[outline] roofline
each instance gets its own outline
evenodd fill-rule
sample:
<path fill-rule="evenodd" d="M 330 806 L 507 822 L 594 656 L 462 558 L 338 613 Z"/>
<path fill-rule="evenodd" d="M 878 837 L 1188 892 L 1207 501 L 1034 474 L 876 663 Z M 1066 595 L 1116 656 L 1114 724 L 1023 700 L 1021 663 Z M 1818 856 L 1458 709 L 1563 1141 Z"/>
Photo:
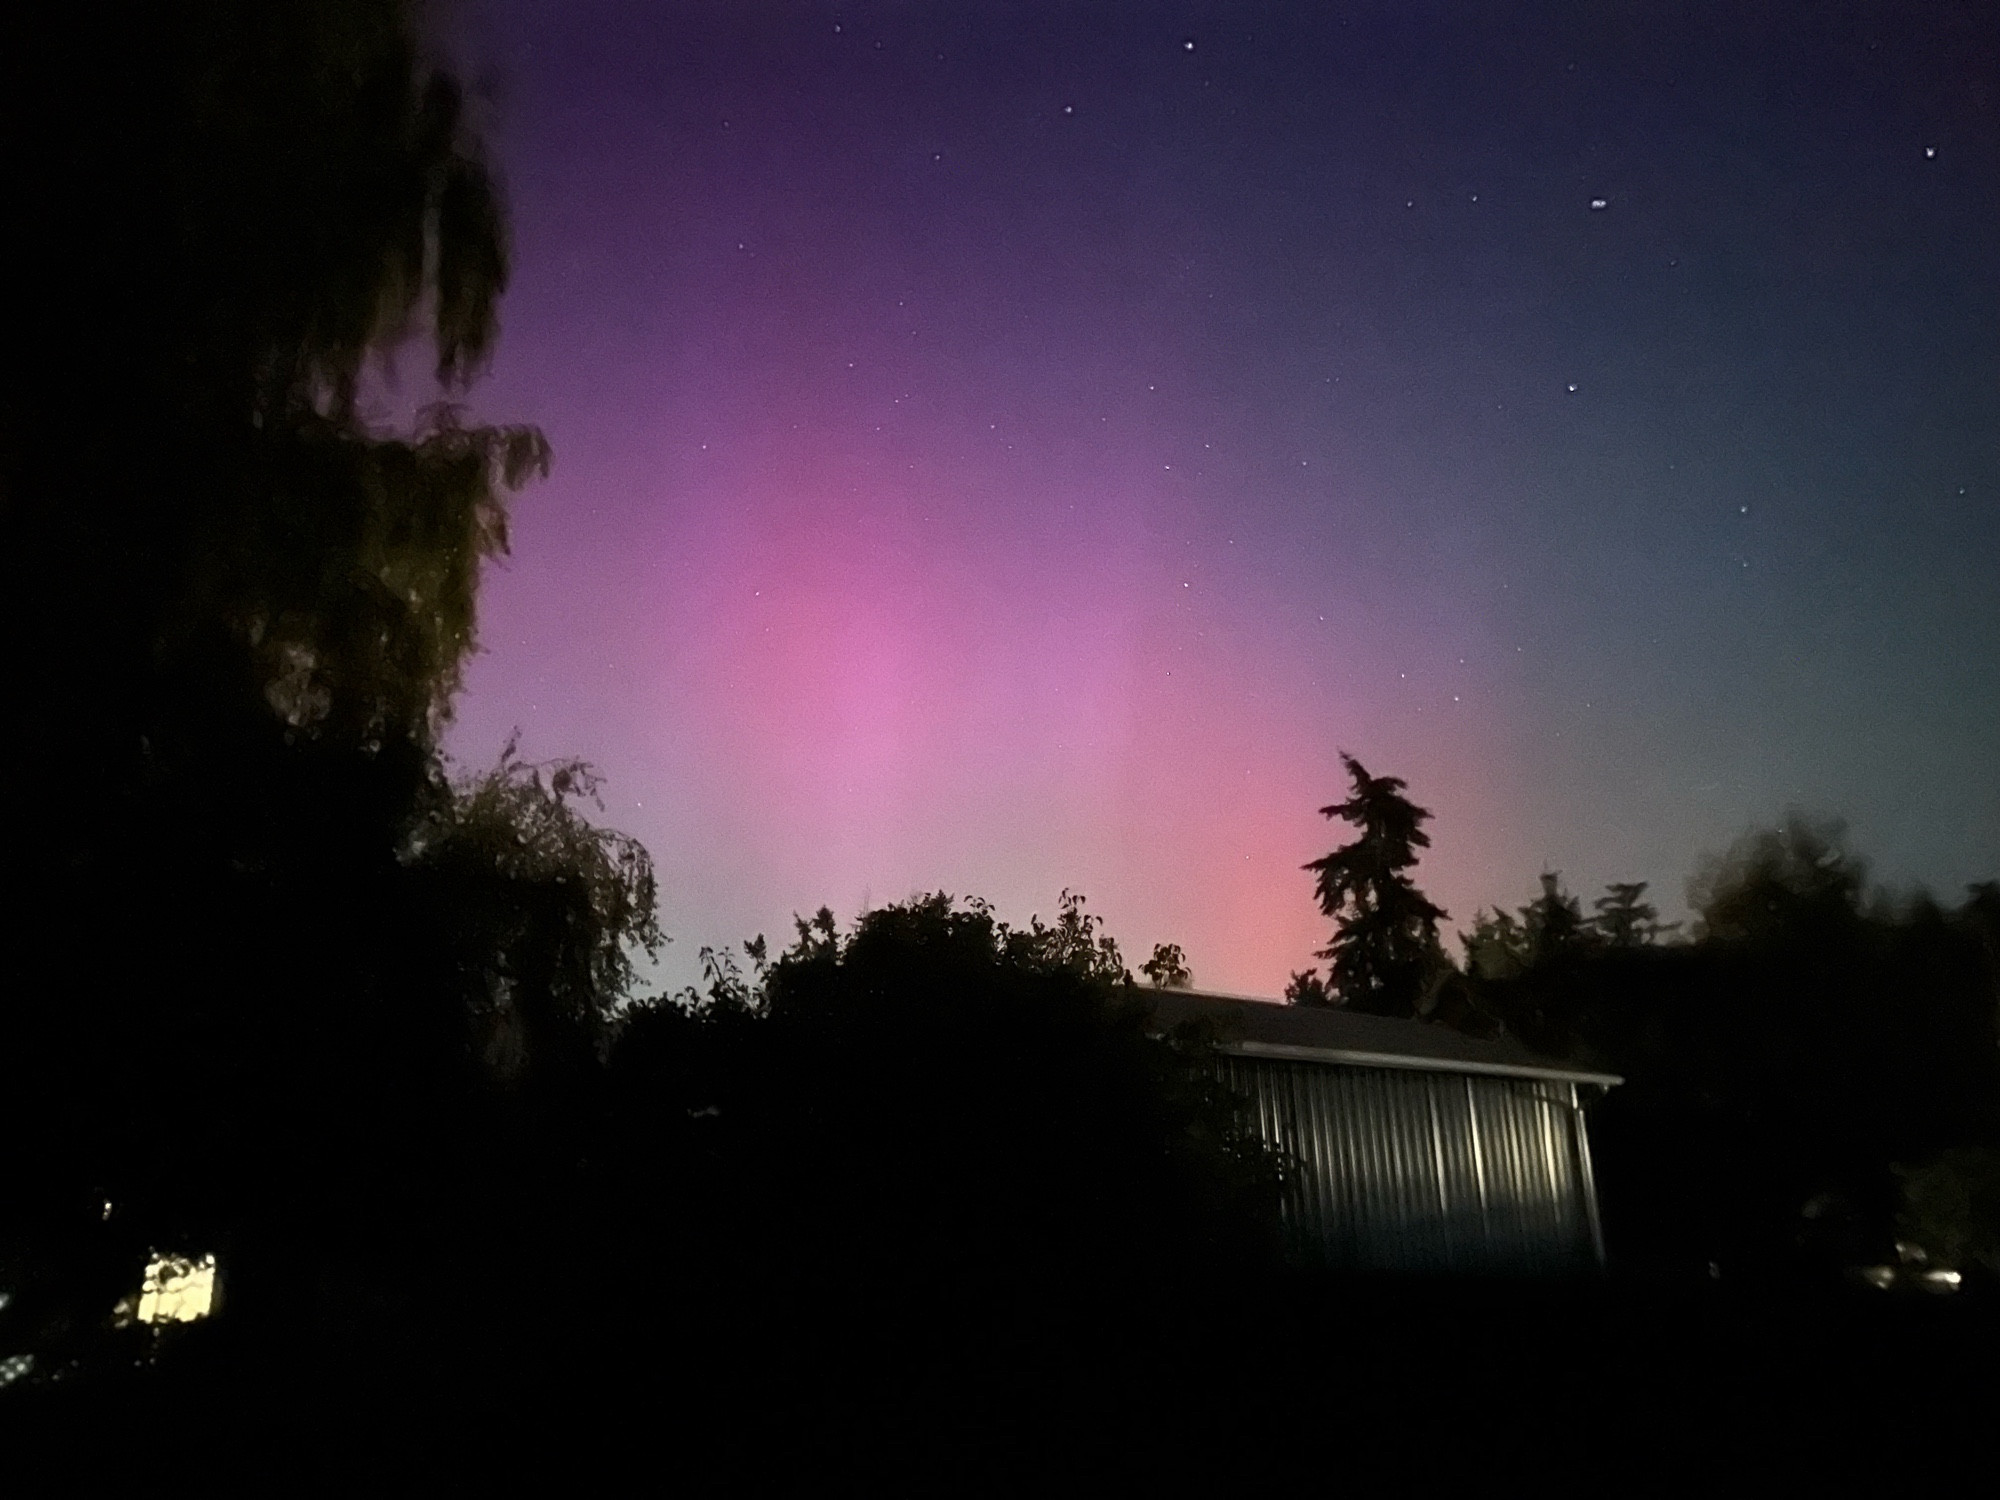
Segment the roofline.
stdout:
<path fill-rule="evenodd" d="M 1610 1087 L 1623 1084 L 1622 1076 L 1588 1070 L 1528 1064 L 1498 1063 L 1274 1043 L 1248 1041 L 1219 1043 L 1216 1050 L 1232 1055 L 1383 1068 L 1522 1078 Z"/>
<path fill-rule="evenodd" d="M 1167 987 L 1141 983 L 1133 986 L 1140 994 L 1165 997 L 1177 996 L 1245 1002 L 1288 1008 L 1292 1002 L 1281 997 L 1234 992 L 1194 987 Z"/>
<path fill-rule="evenodd" d="M 1549 1064 L 1490 1062 L 1284 1043 L 1218 1042 L 1217 1051 L 1237 1055 L 1358 1066 L 1519 1078 L 1598 1086 L 1609 1089 L 1625 1082 L 1621 1076 L 1585 1068 L 1567 1067 L 1553 1061 Z M 1287 1008 L 1292 1003 L 1279 998 L 1194 988 L 1178 989 L 1140 985 L 1140 992 L 1160 996 L 1180 995 L 1195 999 L 1219 1000 Z"/>

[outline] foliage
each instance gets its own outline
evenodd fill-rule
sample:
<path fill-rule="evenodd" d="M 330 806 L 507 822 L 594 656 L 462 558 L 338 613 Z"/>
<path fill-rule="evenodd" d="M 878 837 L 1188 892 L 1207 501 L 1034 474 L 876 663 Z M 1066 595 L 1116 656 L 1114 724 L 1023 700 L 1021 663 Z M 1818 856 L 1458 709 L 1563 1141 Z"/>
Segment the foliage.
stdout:
<path fill-rule="evenodd" d="M 1522 912 L 1522 935 L 1531 962 L 1544 962 L 1561 959 L 1590 945 L 1596 935 L 1583 918 L 1578 900 L 1563 888 L 1559 872 L 1545 872 L 1540 876 L 1541 892 Z"/>
<path fill-rule="evenodd" d="M 1817 823 L 1795 814 L 1780 827 L 1753 832 L 1737 842 L 1725 855 L 1707 861 L 1689 884 L 1689 900 L 1698 913 L 1695 936 L 1711 942 L 1735 945 L 1796 941 L 1809 934 L 1824 937 L 1852 930 L 1859 919 L 1866 865 L 1846 848 L 1843 826 L 1836 822 Z"/>
<path fill-rule="evenodd" d="M 1602 1191 L 1614 1252 L 1629 1264 L 1804 1271 L 1884 1258 L 1902 1220 L 1954 1246 L 1977 1237 L 1966 1165 L 2000 1137 L 2000 1049 L 1995 1049 L 1999 968 L 1989 947 L 1990 914 L 1980 889 L 1955 913 L 1926 899 L 1867 898 L 1864 867 L 1834 826 L 1794 817 L 1778 828 L 1755 831 L 1703 867 L 1689 891 L 1697 916 L 1691 941 L 1670 943 L 1638 884 L 1611 886 L 1588 924 L 1553 876 L 1519 914 L 1482 913 L 1466 940 L 1469 1029 L 1486 1016 L 1538 1050 L 1602 1065 L 1626 1079 L 1597 1109 Z"/>
<path fill-rule="evenodd" d="M 1540 876 L 1541 894 L 1514 914 L 1494 909 L 1476 914 L 1472 931 L 1461 938 L 1468 972 L 1481 980 L 1515 979 L 1530 970 L 1595 950 L 1607 941 L 1602 926 L 1583 917 L 1579 900 L 1563 887 L 1559 872 L 1545 872 Z M 1611 901 L 1618 912 L 1612 919 L 1632 940 L 1618 946 L 1636 946 L 1643 938 L 1639 915 L 1626 904 L 1644 890 L 1644 884 L 1610 888 L 1628 895 L 1606 897 L 1595 904 L 1602 910 Z"/>
<path fill-rule="evenodd" d="M 1496 908 L 1477 912 L 1471 932 L 1461 935 L 1467 973 L 1479 979 L 1498 980 L 1516 977 L 1528 966 L 1529 946 L 1521 921 L 1511 913 Z"/>
<path fill-rule="evenodd" d="M 1029 928 L 1015 932 L 1001 923 L 996 930 L 1009 960 L 1038 973 L 1070 973 L 1087 980 L 1128 984 L 1133 982 L 1114 939 L 1102 931 L 1102 920 L 1084 912 L 1085 897 L 1067 890 L 1061 893 L 1056 921 L 1045 926 L 1037 915 L 1031 915 Z"/>
<path fill-rule="evenodd" d="M 233 514 L 218 518 L 220 535 L 204 543 L 203 573 L 178 606 L 194 649 L 210 649 L 205 629 L 221 620 L 241 644 L 271 710 L 294 732 L 364 747 L 403 737 L 427 744 L 448 712 L 463 664 L 476 645 L 474 599 L 480 564 L 507 551 L 505 494 L 549 469 L 547 442 L 533 428 L 466 428 L 456 407 L 432 406 L 409 438 L 386 437 L 307 413 L 265 441 L 260 468 Z"/>
<path fill-rule="evenodd" d="M 1186 989 L 1192 986 L 1192 975 L 1179 944 L 1163 943 L 1155 946 L 1152 955 L 1140 970 L 1155 988 Z"/>
<path fill-rule="evenodd" d="M 1354 785 L 1349 800 L 1320 809 L 1324 817 L 1346 821 L 1360 831 L 1355 841 L 1304 867 L 1317 874 L 1317 892 L 1322 911 L 1337 924 L 1332 940 L 1317 956 L 1332 960 L 1327 989 L 1346 1007 L 1373 1014 L 1415 1016 L 1426 992 L 1446 964 L 1437 936 L 1437 923 L 1448 915 L 1422 895 L 1407 872 L 1430 841 L 1421 826 L 1431 815 L 1405 798 L 1406 783 L 1395 777 L 1372 777 L 1353 756 L 1341 756 Z"/>
<path fill-rule="evenodd" d="M 1336 1001 L 1326 982 L 1313 967 L 1291 973 L 1282 995 L 1288 1004 L 1325 1007 L 1333 1006 Z"/>
<path fill-rule="evenodd" d="M 638 1008 L 621 1034 L 611 1064 L 618 1173 L 667 1177 L 617 1236 L 642 1257 L 666 1256 L 706 1285 L 753 1287 L 759 1322 L 857 1317 L 923 1343 L 943 1321 L 956 1348 L 1138 1311 L 1169 1281 L 1244 1268 L 1275 1246 L 1275 1165 L 1221 1094 L 1174 1044 L 1147 1036 L 1124 969 L 1080 898 L 1066 892 L 1058 921 L 1011 928 L 984 902 L 937 893 L 868 912 L 843 933 L 827 910 L 798 921 L 794 943 L 769 959 L 761 939 L 743 946 L 749 972 L 731 954 L 711 953 L 707 992 Z M 704 1225 L 696 1240 L 676 1226 Z"/>
<path fill-rule="evenodd" d="M 811 918 L 795 917 L 795 943 L 772 964 L 763 935 L 742 944 L 754 970 L 748 981 L 732 953 L 705 948 L 699 952 L 708 986 L 706 994 L 690 989 L 676 998 L 683 1007 L 698 1012 L 718 1004 L 761 1013 L 773 1003 L 774 986 L 782 987 L 784 977 L 813 966 L 838 966 L 854 943 L 906 941 L 1025 974 L 1070 977 L 1090 983 L 1128 986 L 1133 982 L 1114 939 L 1103 931 L 1102 919 L 1085 912 L 1086 898 L 1065 888 L 1059 899 L 1057 920 L 1049 924 L 1032 914 L 1027 928 L 1017 929 L 996 917 L 990 904 L 981 898 L 958 899 L 940 891 L 865 913 L 850 936 L 843 939 L 831 909 L 822 906 Z"/>
<path fill-rule="evenodd" d="M 1679 930 L 1680 923 L 1660 924 L 1656 907 L 1642 898 L 1649 885 L 1645 882 L 1609 884 L 1605 894 L 1594 901 L 1592 924 L 1598 939 L 1612 948 L 1629 949 L 1655 943 Z"/>
<path fill-rule="evenodd" d="M 510 739 L 495 769 L 462 782 L 412 831 L 403 859 L 424 875 L 440 923 L 458 953 L 464 1003 L 478 1019 L 485 1064 L 497 1077 L 516 1078 L 537 1051 L 560 1050 L 559 1033 L 586 1040 L 594 1051 L 607 1043 L 620 1006 L 633 994 L 636 955 L 655 957 L 664 940 L 656 914 L 656 884 L 650 857 L 636 838 L 589 823 L 576 805 L 585 799 L 602 809 L 598 774 L 583 761 L 523 762 Z M 531 1037 L 548 1038 L 538 1049 Z"/>
<path fill-rule="evenodd" d="M 23 797 L 10 833 L 25 892 L 7 907 L 0 1005 L 0 1081 L 16 1121 L 0 1157 L 12 1188 L 0 1220 L 20 1315 L 51 1330 L 122 1293 L 152 1242 L 218 1251 L 237 1329 L 312 1320 L 314 1265 L 371 1262 L 370 1239 L 398 1246 L 405 1288 L 462 1263 L 506 1177 L 533 1181 L 580 1124 L 554 1122 L 634 983 L 633 958 L 660 940 L 644 852 L 582 817 L 596 781 L 580 764 L 518 762 L 454 786 L 436 749 L 475 636 L 480 568 L 506 551 L 509 496 L 549 466 L 548 445 L 531 427 L 476 425 L 446 399 L 398 433 L 367 420 L 358 397 L 368 368 L 418 344 L 444 398 L 464 392 L 492 344 L 509 262 L 501 203 L 461 89 L 424 51 L 422 8 L 404 0 L 171 0 L 108 23 L 77 8 L 30 7 L 0 50 L 10 182 L 5 221 L 20 289 L 0 391 L 0 651 L 16 716 L 0 753 Z M 416 1298 L 376 1281 L 369 1296 Z"/>
<path fill-rule="evenodd" d="M 38 120 L 11 118 L 9 234 L 24 288 L 8 375 L 0 378 L 0 486 L 14 538 L 3 596 L 28 760 L 103 798 L 178 762 L 227 756 L 245 710 L 259 705 L 287 727 L 365 750 L 434 731 L 473 642 L 473 597 L 480 562 L 506 548 L 504 494 L 548 466 L 547 446 L 531 428 L 467 428 L 452 407 L 435 407 L 409 435 L 385 436 L 361 421 L 355 396 L 366 362 L 422 335 L 445 391 L 465 386 L 491 344 L 508 261 L 499 200 L 455 81 L 423 58 L 418 11 L 401 0 L 325 0 L 275 7 L 234 0 L 182 0 L 102 26 L 82 14 L 41 7 L 7 51 L 12 68 L 88 82 L 89 109 L 69 111 L 53 141 Z M 75 847 L 91 814 L 38 832 Z M 9 109 L 49 96 L 17 79 Z"/>

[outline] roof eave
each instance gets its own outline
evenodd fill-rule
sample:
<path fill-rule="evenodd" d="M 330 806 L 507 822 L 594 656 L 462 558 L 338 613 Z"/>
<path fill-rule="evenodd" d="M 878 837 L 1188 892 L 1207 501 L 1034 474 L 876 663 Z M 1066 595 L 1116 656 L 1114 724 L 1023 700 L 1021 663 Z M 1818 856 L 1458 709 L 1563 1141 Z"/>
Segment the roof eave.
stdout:
<path fill-rule="evenodd" d="M 1623 1083 L 1621 1076 L 1591 1070 L 1550 1065 L 1502 1063 L 1289 1044 L 1243 1041 L 1217 1043 L 1217 1050 L 1234 1055 L 1343 1065 L 1519 1078 L 1613 1087 Z"/>

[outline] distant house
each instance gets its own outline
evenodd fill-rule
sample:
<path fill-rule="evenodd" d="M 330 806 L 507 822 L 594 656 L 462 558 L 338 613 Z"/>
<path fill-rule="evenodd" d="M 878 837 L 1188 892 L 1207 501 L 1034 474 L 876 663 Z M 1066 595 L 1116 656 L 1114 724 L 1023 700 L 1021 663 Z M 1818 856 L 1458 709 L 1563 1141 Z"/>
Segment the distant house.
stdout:
<path fill-rule="evenodd" d="M 1512 1040 L 1474 1038 L 1427 1023 L 1188 991 L 1145 991 L 1154 1030 L 1164 1033 L 1191 1021 L 1206 1022 L 1216 1040 L 1221 1075 L 1246 1102 L 1263 1137 L 1293 1158 L 1299 1170 L 1288 1185 L 1283 1211 L 1296 1250 L 1307 1262 L 1350 1271 L 1530 1275 L 1590 1274 L 1602 1266 L 1603 1254 L 1584 1105 L 1621 1080 L 1615 1076 L 1542 1058 Z"/>

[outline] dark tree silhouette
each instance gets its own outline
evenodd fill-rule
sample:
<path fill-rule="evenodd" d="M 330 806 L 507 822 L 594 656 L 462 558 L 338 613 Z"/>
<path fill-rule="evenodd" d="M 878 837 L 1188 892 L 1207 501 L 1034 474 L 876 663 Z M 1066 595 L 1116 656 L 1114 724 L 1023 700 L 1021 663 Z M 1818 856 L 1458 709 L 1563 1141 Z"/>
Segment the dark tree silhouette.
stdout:
<path fill-rule="evenodd" d="M 1521 926 L 1531 963 L 1560 959 L 1593 945 L 1596 934 L 1582 915 L 1579 901 L 1562 886 L 1560 872 L 1544 872 L 1540 877 L 1541 893 L 1521 912 Z"/>
<path fill-rule="evenodd" d="M 106 20 L 73 7 L 32 7 L 9 17 L 0 86 L 10 184 L 2 209 L 17 291 L 0 385 L 0 655 L 12 711 L 0 765 L 24 795 L 9 818 L 15 896 L 0 912 L 0 1091 L 10 1100 L 0 1232 L 14 1316 L 48 1348 L 94 1329 L 155 1245 L 221 1253 L 232 1327 L 312 1329 L 325 1309 L 422 1298 L 495 1222 L 468 1204 L 508 1174 L 532 1182 L 561 1132 L 533 1129 L 590 1055 L 631 976 L 628 951 L 658 940 L 644 852 L 585 823 L 586 769 L 506 762 L 491 778 L 453 783 L 436 748 L 475 633 L 480 566 L 506 549 L 508 496 L 548 466 L 548 446 L 533 428 L 478 426 L 444 403 L 397 433 L 366 421 L 358 397 L 367 363 L 419 345 L 442 401 L 464 391 L 491 345 L 509 264 L 501 203 L 458 84 L 425 55 L 421 7 L 403 0 L 173 0 Z"/>
<path fill-rule="evenodd" d="M 1660 924 L 1656 906 L 1642 899 L 1649 885 L 1645 882 L 1613 883 L 1607 886 L 1605 895 L 1594 900 L 1592 924 L 1599 938 L 1613 948 L 1633 948 L 1653 943 L 1678 930 L 1679 924 Z"/>
<path fill-rule="evenodd" d="M 1069 972 L 1090 980 L 1129 985 L 1133 981 L 1115 940 L 1103 931 L 1101 919 L 1086 913 L 1084 896 L 1065 889 L 1060 896 L 1056 921 L 1045 925 L 1037 914 L 1031 916 L 1029 928 L 1014 930 L 1001 923 L 998 927 L 1011 962 L 1044 972 Z M 981 911 L 987 910 L 982 903 L 975 903 Z"/>
<path fill-rule="evenodd" d="M 1867 865 L 1847 847 L 1844 825 L 1833 821 L 1816 821 L 1794 814 L 1780 827 L 1757 830 L 1738 841 L 1726 854 L 1707 860 L 1689 884 L 1689 898 L 1698 915 L 1695 937 L 1728 945 L 1765 943 L 1810 930 L 1828 938 L 1854 928 L 1860 917 Z"/>
<path fill-rule="evenodd" d="M 663 940 L 656 914 L 656 887 L 650 858 L 635 838 L 590 823 L 576 805 L 589 800 L 601 811 L 598 776 L 587 763 L 571 760 L 541 765 L 520 761 L 511 741 L 495 770 L 462 782 L 411 830 L 406 850 L 442 948 L 458 969 L 451 986 L 474 1020 L 474 1048 L 483 1072 L 496 1081 L 516 1083 L 530 1066 L 571 1067 L 595 1060 L 608 1050 L 622 1001 L 635 989 L 635 957 L 655 955 Z"/>
<path fill-rule="evenodd" d="M 1553 878 L 1520 914 L 1484 913 L 1466 939 L 1470 1007 L 1543 1053 L 1588 1059 L 1626 1078 L 1597 1109 L 1607 1231 L 1623 1263 L 1704 1277 L 1711 1262 L 1727 1275 L 1819 1274 L 1894 1255 L 1893 1241 L 1934 1241 L 1933 1254 L 1974 1259 L 1996 1239 L 1989 1215 L 1987 1154 L 2000 1144 L 2000 1050 L 1994 1046 L 2000 998 L 1980 894 L 1952 913 L 1923 898 L 1867 897 L 1864 864 L 1848 850 L 1839 827 L 1794 817 L 1781 827 L 1754 832 L 1705 866 L 1689 889 L 1697 920 L 1690 940 L 1668 944 L 1639 884 L 1613 886 L 1587 926 Z"/>
<path fill-rule="evenodd" d="M 1579 901 L 1562 887 L 1560 872 L 1544 872 L 1540 877 L 1541 893 L 1514 915 L 1495 909 L 1476 914 L 1472 931 L 1461 938 L 1469 972 L 1488 980 L 1514 977 L 1537 966 L 1574 955 L 1594 945 L 1597 933 L 1582 915 Z"/>
<path fill-rule="evenodd" d="M 382 754 L 431 734 L 473 641 L 473 596 L 480 562 L 506 547 L 504 493 L 547 465 L 547 447 L 531 428 L 467 428 L 443 406 L 402 438 L 374 433 L 355 407 L 364 363 L 422 335 L 445 394 L 466 386 L 491 342 L 508 263 L 499 204 L 455 82 L 422 58 L 415 7 L 397 0 L 326 0 L 287 6 L 211 0 L 145 8 L 111 28 L 44 6 L 6 49 L 11 69 L 72 80 L 77 101 L 53 138 L 39 118 L 10 118 L 9 241 L 23 290 L 0 394 L 0 476 L 14 542 L 7 552 L 5 644 L 21 730 L 7 745 L 54 792 L 83 791 L 56 827 L 28 825 L 78 856 L 126 821 L 119 794 L 207 754 L 241 714 L 261 712 L 297 739 Z M 51 94 L 16 76 L 5 107 L 26 111 Z"/>
<path fill-rule="evenodd" d="M 1472 931 L 1464 936 L 1467 980 L 1461 1009 L 1472 1030 L 1495 1025 L 1537 1049 L 1562 1057 L 1589 1053 L 1580 1016 L 1592 960 L 1606 949 L 1596 927 L 1583 917 L 1579 901 L 1564 888 L 1559 872 L 1542 872 L 1539 895 L 1512 914 L 1496 909 L 1478 914 Z"/>
<path fill-rule="evenodd" d="M 1583 918 L 1579 901 L 1562 888 L 1559 872 L 1545 872 L 1540 876 L 1541 894 L 1514 914 L 1497 909 L 1477 913 L 1472 931 L 1462 937 L 1468 973 L 1483 980 L 1510 979 L 1540 965 L 1602 947 L 1629 949 L 1650 945 L 1678 929 L 1678 924 L 1659 924 L 1655 906 L 1642 900 L 1647 883 L 1612 884 L 1593 904 L 1595 916 Z"/>
<path fill-rule="evenodd" d="M 1283 993 L 1287 1003 L 1311 1006 L 1331 1006 L 1336 1003 L 1334 996 L 1329 992 L 1325 979 L 1313 968 L 1302 971 L 1295 971 L 1290 974 Z"/>
<path fill-rule="evenodd" d="M 1141 971 L 1156 988 L 1185 989 L 1192 986 L 1192 975 L 1180 945 L 1171 943 L 1156 944 L 1151 958 L 1141 966 Z"/>
<path fill-rule="evenodd" d="M 1354 787 L 1349 800 L 1320 809 L 1323 816 L 1348 822 L 1360 832 L 1355 841 L 1303 867 L 1318 874 L 1317 892 L 1322 911 L 1336 923 L 1331 943 L 1317 955 L 1332 962 L 1324 992 L 1340 1005 L 1375 1015 L 1415 1016 L 1430 984 L 1449 966 L 1437 937 L 1437 923 L 1448 915 L 1422 895 L 1408 873 L 1429 841 L 1421 826 L 1431 815 L 1407 799 L 1402 779 L 1371 776 L 1352 755 L 1341 755 Z M 1311 988 L 1301 985 L 1296 998 L 1310 1003 Z"/>
<path fill-rule="evenodd" d="M 800 922 L 793 946 L 767 963 L 762 940 L 744 946 L 751 968 L 714 953 L 706 992 L 638 1008 L 618 1039 L 611 1068 L 611 1180 L 652 1187 L 614 1195 L 622 1227 L 610 1236 L 602 1330 L 661 1315 L 685 1316 L 672 1347 L 697 1349 L 734 1400 L 763 1399 L 774 1347 L 806 1363 L 799 1378 L 836 1387 L 835 1367 L 860 1343 L 893 1343 L 914 1382 L 895 1401 L 955 1410 L 986 1349 L 1105 1351 L 1150 1334 L 1181 1288 L 1269 1268 L 1277 1240 L 1275 1163 L 1238 1118 L 1232 1100 L 1191 1066 L 1200 1049 L 1146 1037 L 1139 997 L 1079 898 L 1066 893 L 1058 921 L 1010 928 L 983 902 L 937 894 L 869 912 L 843 933 L 827 911 Z M 677 1284 L 700 1289 L 688 1305 L 632 1300 L 630 1289 Z"/>
<path fill-rule="evenodd" d="M 1472 930 L 1461 936 L 1467 973 L 1482 980 L 1499 980 L 1515 977 L 1527 968 L 1530 960 L 1529 942 L 1521 921 L 1511 913 L 1496 908 L 1476 913 Z"/>

